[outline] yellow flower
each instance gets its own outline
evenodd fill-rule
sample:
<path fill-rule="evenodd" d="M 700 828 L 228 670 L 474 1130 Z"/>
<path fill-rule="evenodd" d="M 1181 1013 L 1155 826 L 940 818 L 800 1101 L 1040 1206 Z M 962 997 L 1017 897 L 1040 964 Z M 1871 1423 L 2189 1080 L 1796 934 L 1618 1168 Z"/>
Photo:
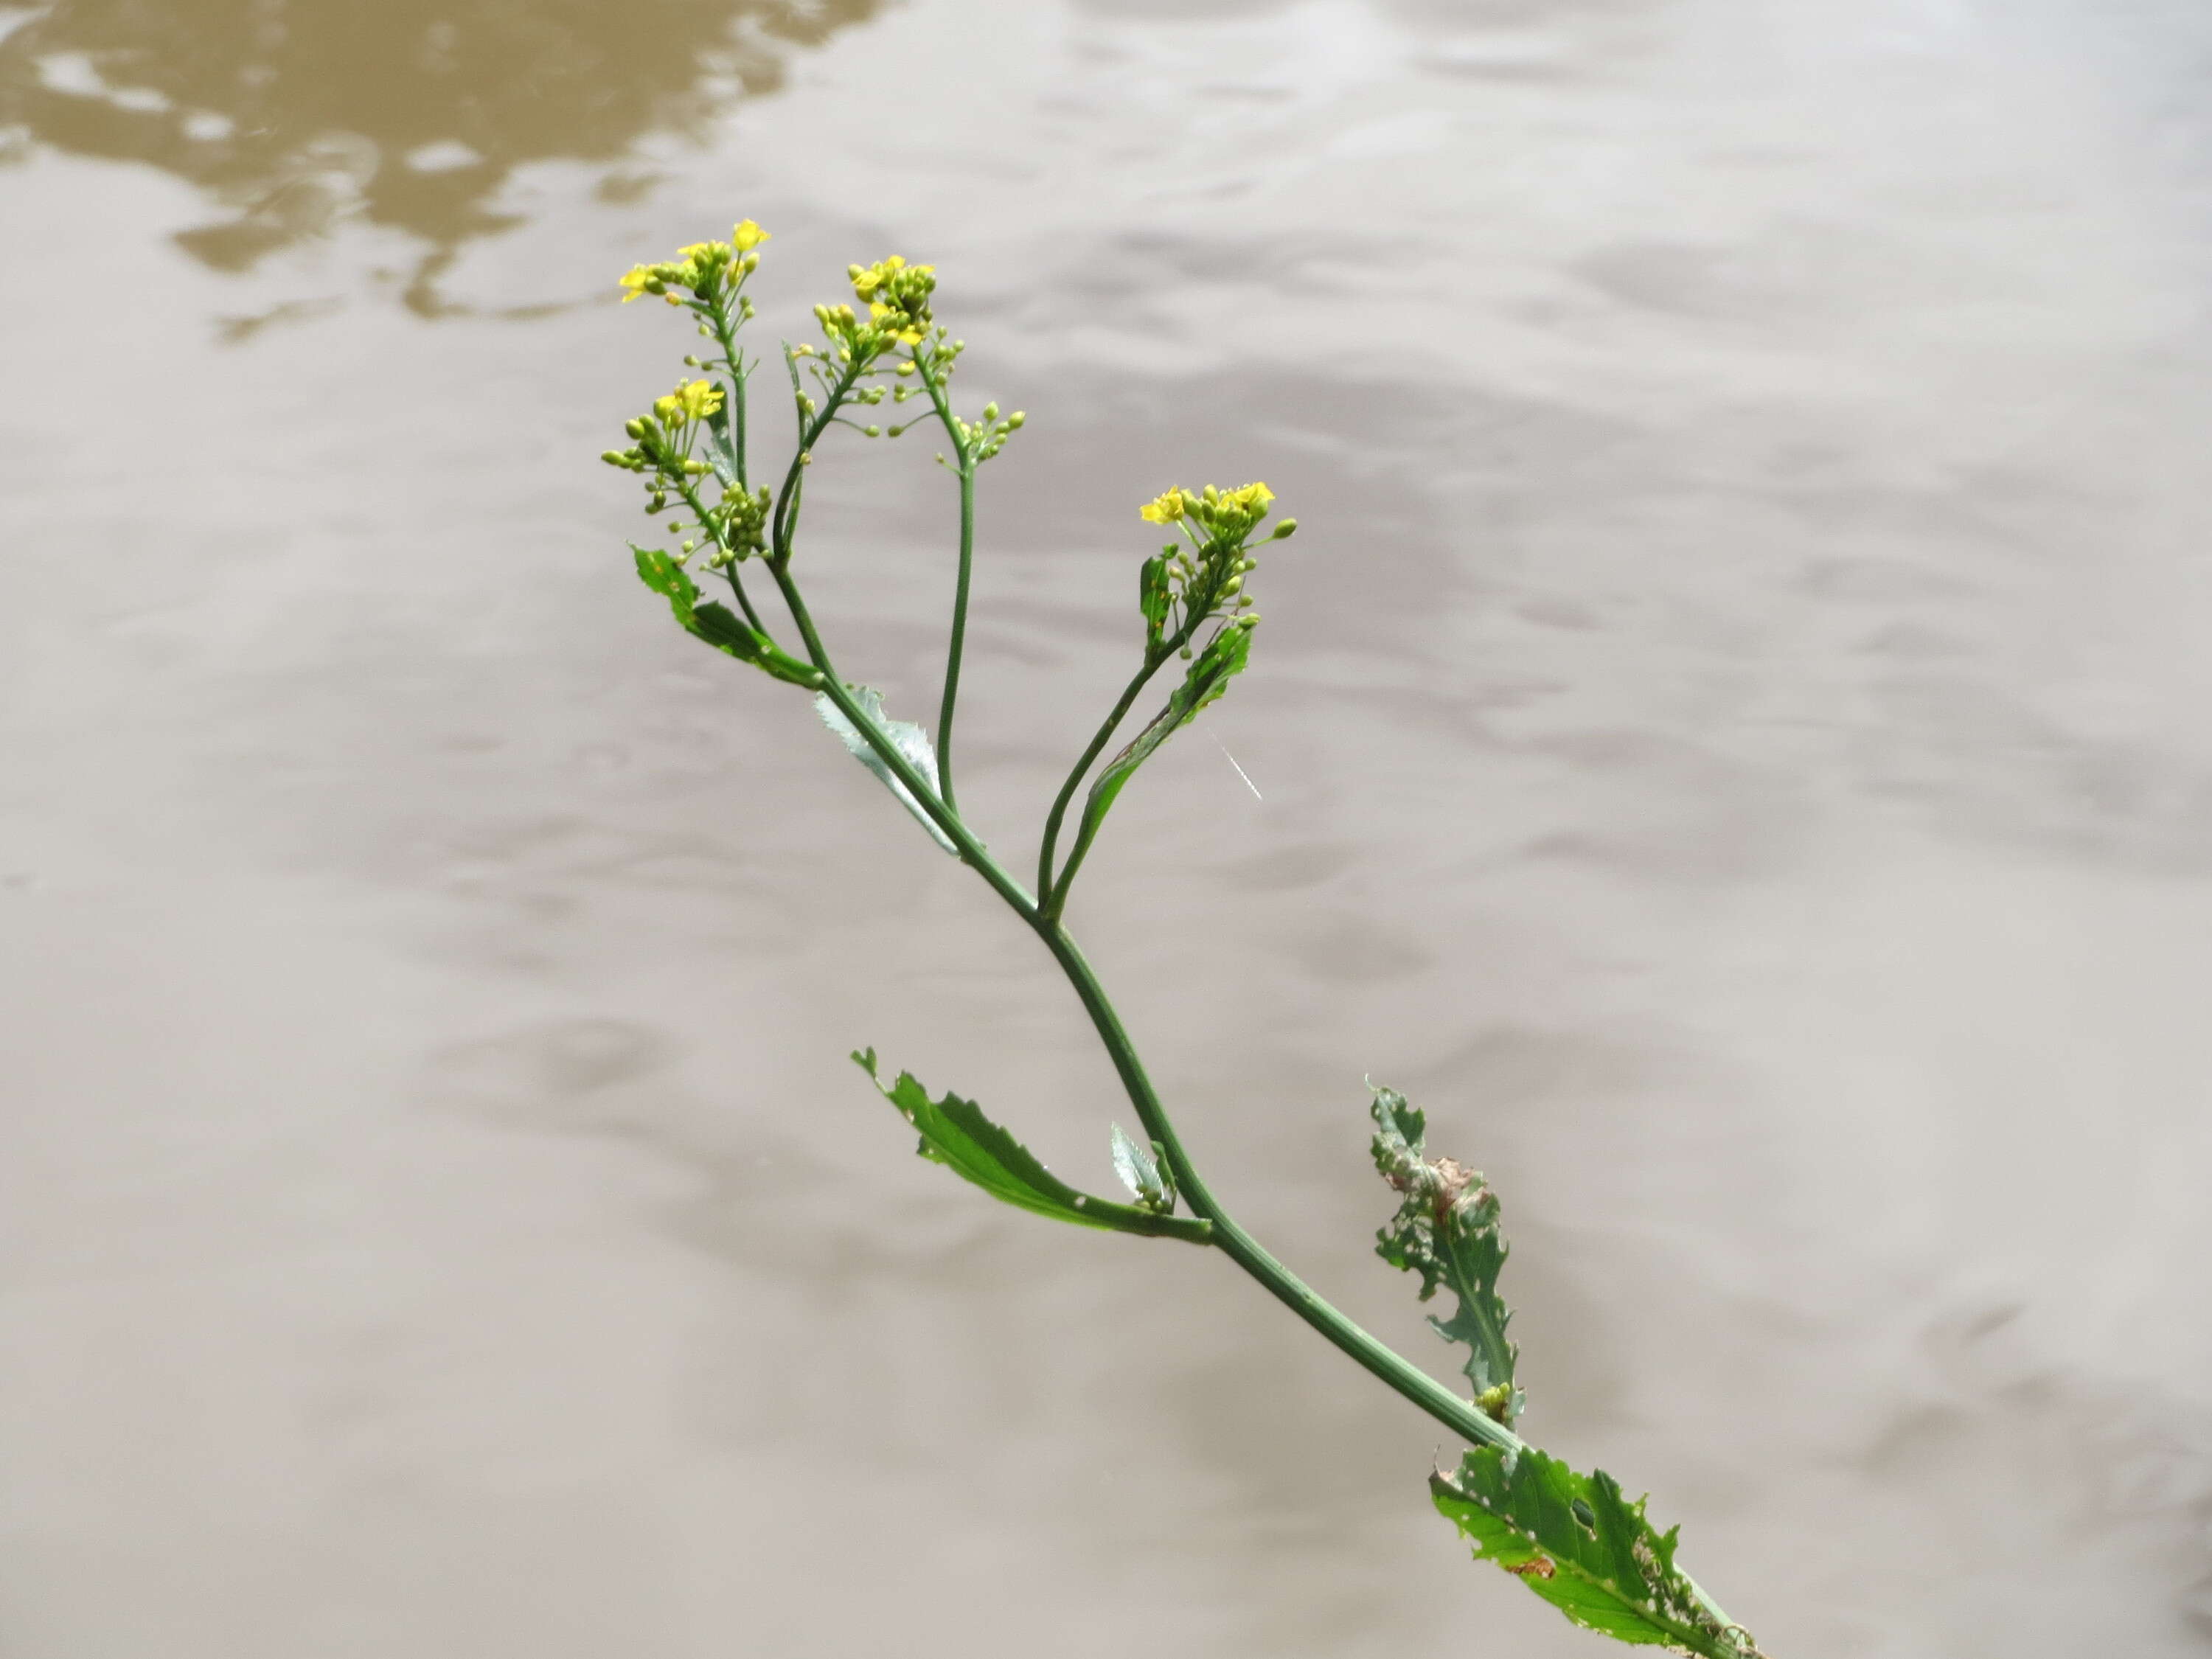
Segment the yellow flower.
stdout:
<path fill-rule="evenodd" d="M 623 290 L 623 304 L 640 297 L 647 292 L 646 284 L 652 277 L 651 267 L 641 264 L 634 267 L 622 277 L 620 285 Z"/>
<path fill-rule="evenodd" d="M 707 380 L 700 379 L 680 384 L 674 393 L 686 417 L 692 420 L 702 419 L 721 408 L 723 394 L 720 389 Z"/>
<path fill-rule="evenodd" d="M 655 399 L 654 412 L 665 425 L 674 426 L 680 422 L 701 420 L 721 408 L 724 393 L 711 382 L 703 379 L 680 383 L 672 394 Z"/>
<path fill-rule="evenodd" d="M 1182 519 L 1186 510 L 1184 494 L 1179 489 L 1170 489 L 1139 509 L 1139 516 L 1144 520 L 1158 524 L 1166 524 Z"/>
<path fill-rule="evenodd" d="M 1241 510 L 1250 511 L 1262 509 L 1274 499 L 1273 492 L 1263 483 L 1254 483 L 1230 493 L 1225 497 L 1225 502 Z"/>
<path fill-rule="evenodd" d="M 762 243 L 771 239 L 771 234 L 765 231 L 754 221 L 748 219 L 737 223 L 732 231 L 732 244 L 739 253 L 748 252 Z"/>

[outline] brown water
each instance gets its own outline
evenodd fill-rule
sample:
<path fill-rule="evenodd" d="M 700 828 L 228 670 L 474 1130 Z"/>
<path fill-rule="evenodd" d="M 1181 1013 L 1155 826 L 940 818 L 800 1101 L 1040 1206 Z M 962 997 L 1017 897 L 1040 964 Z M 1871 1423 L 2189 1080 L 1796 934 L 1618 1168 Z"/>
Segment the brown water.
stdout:
<path fill-rule="evenodd" d="M 94 1 L 1 15 L 0 890 L 8 1006 L 0 1162 L 0 1650 L 10 1659 L 687 1656 L 1571 1656 L 1603 1650 L 1465 1553 L 1425 1503 L 1438 1434 L 1212 1257 L 1048 1228 L 929 1169 L 843 1057 L 857 1043 L 994 1108 L 1076 1179 L 1103 1184 L 1112 1079 L 1035 944 L 837 751 L 804 702 L 685 641 L 627 572 L 631 497 L 592 457 L 687 349 L 665 310 L 609 303 L 623 267 L 751 214 L 773 228 L 762 329 L 797 334 L 850 258 L 933 258 L 969 388 L 1033 412 L 988 475 L 963 799 L 1010 857 L 1131 655 L 1137 503 L 1172 481 L 1268 479 L 1305 529 L 1265 567 L 1256 669 L 1127 794 L 1073 915 L 1224 1198 L 1328 1295 L 1444 1368 L 1368 1236 L 1388 1206 L 1364 1157 L 1364 1073 L 1404 1087 L 1505 1194 L 1532 1434 L 1653 1493 L 1698 1573 L 1780 1656 L 2170 1656 L 2212 1650 L 2211 1067 L 2211 333 L 2212 27 L 2199 7 L 2066 0 L 851 3 Z M 842 659 L 917 716 L 931 704 L 952 501 L 927 457 L 853 442 L 814 481 L 805 568 Z"/>

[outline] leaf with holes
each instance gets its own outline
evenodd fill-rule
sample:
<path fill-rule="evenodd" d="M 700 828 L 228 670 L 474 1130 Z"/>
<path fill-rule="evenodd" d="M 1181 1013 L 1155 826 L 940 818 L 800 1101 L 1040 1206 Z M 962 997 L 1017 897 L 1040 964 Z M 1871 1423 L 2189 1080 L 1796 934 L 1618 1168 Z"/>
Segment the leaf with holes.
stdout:
<path fill-rule="evenodd" d="M 887 1087 L 879 1078 L 872 1048 L 851 1056 L 920 1133 L 919 1155 L 941 1164 L 1006 1203 L 1036 1214 L 1083 1226 L 1203 1243 L 1211 1243 L 1212 1224 L 1110 1201 L 1079 1192 L 1057 1178 L 1010 1133 L 985 1116 L 976 1103 L 949 1093 L 933 1102 L 913 1074 L 903 1072 Z"/>
<path fill-rule="evenodd" d="M 1533 1447 L 1513 1452 L 1486 1445 L 1468 1449 L 1457 1470 L 1431 1476 L 1436 1507 L 1475 1546 L 1476 1559 L 1493 1561 L 1576 1623 L 1627 1644 L 1664 1646 L 1706 1659 L 1761 1659 L 1749 1632 L 1717 1617 L 1674 1560 L 1679 1528 L 1659 1534 L 1644 1516 L 1645 1501 L 1626 1502 L 1616 1480 L 1601 1470 L 1586 1477 Z"/>

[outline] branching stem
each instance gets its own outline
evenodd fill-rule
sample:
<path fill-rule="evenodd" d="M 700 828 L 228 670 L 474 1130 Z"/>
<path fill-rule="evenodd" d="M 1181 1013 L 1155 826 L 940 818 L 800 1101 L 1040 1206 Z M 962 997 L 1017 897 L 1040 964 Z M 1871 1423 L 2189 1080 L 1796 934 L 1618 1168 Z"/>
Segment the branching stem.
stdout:
<path fill-rule="evenodd" d="M 1058 793 L 1048 816 L 1041 840 L 1038 861 L 1038 890 L 1048 912 L 1056 919 L 1065 895 L 1055 895 L 1053 862 L 1058 838 L 1067 810 L 1082 780 L 1109 743 L 1137 698 L 1170 653 L 1155 652 L 1131 680 L 1071 770 Z"/>
<path fill-rule="evenodd" d="M 1512 1450 L 1523 1445 L 1518 1437 L 1376 1340 L 1320 1296 L 1263 1248 L 1226 1212 L 1195 1168 L 1112 1004 L 1070 933 L 1015 881 L 849 692 L 834 668 L 794 580 L 781 566 L 771 566 L 806 643 L 811 659 L 826 677 L 823 692 L 953 843 L 962 857 L 1037 934 L 1060 967 L 1094 1024 L 1147 1136 L 1159 1143 L 1192 1212 L 1213 1224 L 1213 1241 L 1246 1273 L 1355 1362 L 1462 1437 Z"/>

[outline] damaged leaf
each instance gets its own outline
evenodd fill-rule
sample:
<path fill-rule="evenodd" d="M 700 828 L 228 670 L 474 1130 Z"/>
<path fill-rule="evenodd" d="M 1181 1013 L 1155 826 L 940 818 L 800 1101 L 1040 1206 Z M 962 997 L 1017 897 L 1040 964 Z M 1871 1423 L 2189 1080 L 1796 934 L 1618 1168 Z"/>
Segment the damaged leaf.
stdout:
<path fill-rule="evenodd" d="M 1499 1203 L 1478 1171 L 1448 1158 L 1428 1159 L 1425 1146 L 1425 1115 L 1395 1091 L 1376 1087 L 1371 1111 L 1376 1127 L 1371 1149 L 1377 1170 L 1404 1199 L 1396 1215 L 1377 1234 L 1376 1253 L 1394 1267 L 1419 1274 L 1421 1300 L 1429 1300 L 1441 1285 L 1450 1290 L 1457 1305 L 1449 1318 L 1431 1317 L 1430 1323 L 1443 1339 L 1468 1349 L 1463 1368 L 1478 1405 L 1495 1420 L 1510 1426 L 1525 1401 L 1513 1378 L 1518 1348 L 1505 1337 L 1511 1314 L 1498 1293 L 1498 1280 L 1510 1249 L 1499 1228 Z"/>
<path fill-rule="evenodd" d="M 1674 1561 L 1679 1528 L 1659 1534 L 1645 1516 L 1645 1499 L 1626 1502 L 1616 1480 L 1601 1470 L 1586 1476 L 1533 1447 L 1511 1451 L 1482 1445 L 1467 1450 L 1457 1470 L 1431 1476 L 1435 1506 L 1474 1544 L 1476 1559 L 1492 1560 L 1577 1625 L 1631 1644 L 1659 1645 L 1706 1659 L 1762 1659 L 1748 1632 L 1717 1617 Z"/>

